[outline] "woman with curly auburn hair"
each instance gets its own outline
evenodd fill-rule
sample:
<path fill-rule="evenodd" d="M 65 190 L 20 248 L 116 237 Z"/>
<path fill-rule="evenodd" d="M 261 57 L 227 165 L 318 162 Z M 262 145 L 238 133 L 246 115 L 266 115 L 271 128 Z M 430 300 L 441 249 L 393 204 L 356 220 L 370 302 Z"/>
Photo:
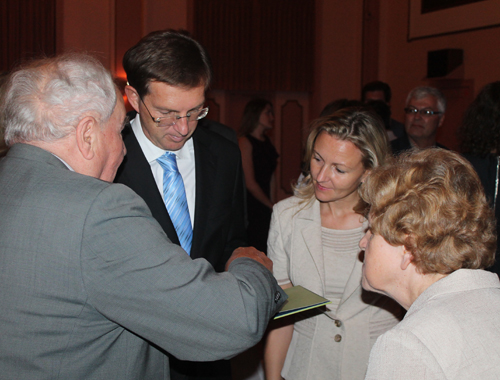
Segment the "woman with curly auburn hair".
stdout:
<path fill-rule="evenodd" d="M 394 326 L 402 315 L 402 310 L 392 299 L 377 294 L 363 291 L 360 283 L 362 263 L 359 258 L 359 242 L 367 226 L 367 220 L 354 210 L 363 205 L 358 194 L 358 188 L 372 169 L 384 163 L 389 155 L 388 143 L 382 122 L 373 112 L 363 108 L 346 108 L 314 121 L 307 142 L 305 157 L 306 174 L 296 189 L 296 196 L 283 200 L 274 206 L 268 243 L 268 255 L 273 261 L 273 274 L 283 288 L 300 285 L 332 301 L 325 311 L 304 312 L 298 317 L 283 318 L 280 327 L 276 327 L 269 332 L 265 350 L 265 371 L 267 380 L 283 379 L 290 380 L 336 379 L 355 380 L 364 378 L 367 366 L 370 349 L 379 335 Z"/>
<path fill-rule="evenodd" d="M 362 285 L 366 289 L 390 296 L 408 310 L 402 322 L 379 337 L 371 352 L 366 379 L 471 379 L 500 378 L 500 368 L 500 281 L 496 275 L 483 270 L 493 263 L 496 245 L 495 219 L 487 201 L 480 181 L 473 167 L 459 154 L 441 148 L 407 152 L 386 165 L 373 170 L 359 191 L 361 197 L 368 205 L 370 226 L 360 243 L 364 256 Z"/>

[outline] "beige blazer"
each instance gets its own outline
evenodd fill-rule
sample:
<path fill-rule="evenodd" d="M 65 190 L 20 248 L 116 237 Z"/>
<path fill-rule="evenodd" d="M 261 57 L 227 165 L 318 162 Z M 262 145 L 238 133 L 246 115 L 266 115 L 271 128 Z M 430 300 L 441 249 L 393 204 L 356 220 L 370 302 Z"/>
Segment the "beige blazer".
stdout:
<path fill-rule="evenodd" d="M 298 317 L 294 325 L 294 332 L 282 373 L 283 377 L 288 380 L 325 379 L 343 379 L 348 380 L 363 379 L 366 371 L 370 349 L 378 336 L 395 325 L 402 316 L 402 308 L 387 297 L 364 291 L 360 284 L 362 272 L 362 262 L 358 259 L 351 268 L 345 268 L 351 273 L 337 310 L 333 312 L 334 318 L 325 313 L 307 318 L 303 314 Z M 280 285 L 290 282 L 294 285 L 301 285 L 320 295 L 325 296 L 325 276 L 321 232 L 321 224 L 319 202 L 316 200 L 307 206 L 299 205 L 298 197 L 292 197 L 278 203 L 274 206 L 268 242 L 268 255 L 273 261 L 273 273 Z"/>
<path fill-rule="evenodd" d="M 500 283 L 497 275 L 483 270 L 460 269 L 433 284 L 422 293 L 408 310 L 403 321 L 378 339 L 371 353 L 366 379 L 373 380 L 383 379 L 388 380 L 435 380 L 440 379 L 473 380 L 487 380 L 500 379 Z"/>

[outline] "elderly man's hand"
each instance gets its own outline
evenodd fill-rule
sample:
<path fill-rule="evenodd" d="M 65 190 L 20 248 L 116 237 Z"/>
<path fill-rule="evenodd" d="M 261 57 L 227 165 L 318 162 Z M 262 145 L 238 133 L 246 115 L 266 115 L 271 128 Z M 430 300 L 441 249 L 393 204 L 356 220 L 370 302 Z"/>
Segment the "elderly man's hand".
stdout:
<path fill-rule="evenodd" d="M 234 260 L 241 257 L 246 257 L 254 260 L 260 263 L 266 267 L 270 271 L 272 271 L 273 265 L 272 261 L 268 258 L 265 254 L 253 247 L 241 247 L 234 250 L 233 253 L 229 259 L 226 264 L 226 270 L 228 270 L 230 263 Z"/>

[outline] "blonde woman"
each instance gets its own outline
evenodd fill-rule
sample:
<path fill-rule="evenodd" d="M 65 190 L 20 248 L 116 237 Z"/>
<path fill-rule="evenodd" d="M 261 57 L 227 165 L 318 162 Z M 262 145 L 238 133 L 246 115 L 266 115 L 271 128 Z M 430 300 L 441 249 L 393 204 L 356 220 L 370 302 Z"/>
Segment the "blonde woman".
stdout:
<path fill-rule="evenodd" d="M 361 286 L 362 264 L 359 257 L 359 243 L 367 227 L 367 221 L 354 210 L 362 205 L 358 192 L 358 188 L 372 169 L 384 163 L 389 154 L 389 149 L 384 128 L 377 116 L 362 108 L 346 108 L 313 122 L 306 146 L 305 161 L 307 174 L 296 189 L 296 196 L 287 199 L 274 206 L 268 244 L 268 255 L 274 261 L 273 272 L 282 288 L 301 285 L 333 301 L 324 312 L 314 312 L 284 319 L 281 326 L 270 331 L 265 350 L 265 367 L 267 380 L 310 380 L 334 379 L 355 380 L 364 378 L 371 348 L 378 336 L 395 325 L 401 316 L 402 310 L 394 301 L 384 296 L 364 291 Z"/>

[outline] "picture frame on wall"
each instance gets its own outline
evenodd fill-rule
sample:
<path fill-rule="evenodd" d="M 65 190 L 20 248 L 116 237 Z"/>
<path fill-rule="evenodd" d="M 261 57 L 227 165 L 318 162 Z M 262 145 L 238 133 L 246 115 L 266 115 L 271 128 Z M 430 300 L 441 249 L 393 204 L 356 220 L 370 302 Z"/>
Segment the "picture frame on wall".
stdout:
<path fill-rule="evenodd" d="M 500 0 L 409 0 L 409 17 L 408 40 L 423 38 L 464 31 L 492 27 L 500 25 Z"/>

